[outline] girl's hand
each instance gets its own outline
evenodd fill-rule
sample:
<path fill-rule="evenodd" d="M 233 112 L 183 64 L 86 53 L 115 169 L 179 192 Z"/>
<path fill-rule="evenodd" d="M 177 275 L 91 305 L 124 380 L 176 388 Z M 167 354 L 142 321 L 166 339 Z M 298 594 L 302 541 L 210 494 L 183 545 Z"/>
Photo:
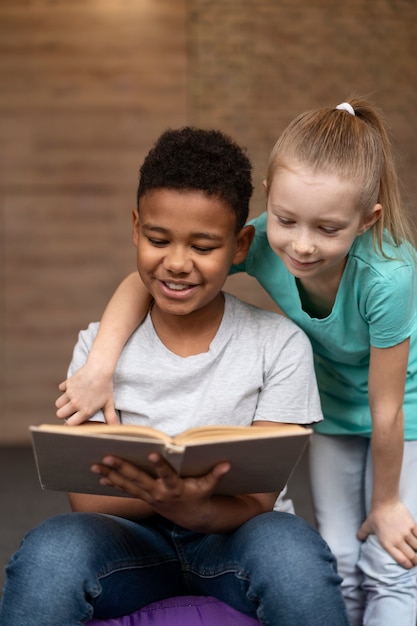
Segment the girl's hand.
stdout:
<path fill-rule="evenodd" d="M 216 486 L 223 475 L 229 471 L 231 465 L 225 462 L 217 465 L 203 477 L 182 479 L 168 463 L 158 454 L 153 453 L 148 456 L 154 467 L 158 478 L 152 477 L 132 464 L 119 458 L 110 456 L 104 458 L 102 464 L 92 465 L 92 471 L 101 475 L 101 484 L 110 485 L 146 502 L 152 507 L 155 512 L 183 527 L 200 532 L 205 532 L 210 525 L 211 509 L 211 497 Z"/>
<path fill-rule="evenodd" d="M 384 548 L 400 565 L 407 569 L 417 565 L 417 525 L 407 509 L 400 501 L 392 505 L 380 505 L 370 511 L 366 519 L 357 533 L 358 538 L 363 541 L 371 534 L 375 534 Z"/>
<path fill-rule="evenodd" d="M 59 385 L 59 389 L 63 392 L 54 403 L 57 408 L 56 414 L 58 418 L 65 419 L 69 425 L 75 425 L 86 421 L 94 414 L 101 409 L 103 412 L 106 422 L 110 424 L 119 422 L 118 417 L 115 411 L 113 400 L 113 384 L 112 375 L 108 375 L 103 372 L 102 368 L 93 368 L 88 362 L 70 377 Z"/>

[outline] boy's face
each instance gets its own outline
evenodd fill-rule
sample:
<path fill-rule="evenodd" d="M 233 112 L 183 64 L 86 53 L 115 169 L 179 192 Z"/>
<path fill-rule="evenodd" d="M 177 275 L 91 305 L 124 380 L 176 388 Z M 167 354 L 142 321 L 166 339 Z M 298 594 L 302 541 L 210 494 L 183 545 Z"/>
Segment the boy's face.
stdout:
<path fill-rule="evenodd" d="M 211 315 L 217 312 L 217 307 L 223 307 L 223 299 L 220 293 L 231 265 L 244 259 L 251 239 L 245 229 L 235 234 L 236 216 L 224 201 L 216 197 L 209 197 L 200 191 L 192 190 L 182 191 L 167 189 L 157 189 L 146 193 L 140 200 L 139 210 L 133 212 L 133 240 L 137 250 L 137 267 L 143 281 L 161 312 L 179 316 L 188 315 L 197 312 Z"/>

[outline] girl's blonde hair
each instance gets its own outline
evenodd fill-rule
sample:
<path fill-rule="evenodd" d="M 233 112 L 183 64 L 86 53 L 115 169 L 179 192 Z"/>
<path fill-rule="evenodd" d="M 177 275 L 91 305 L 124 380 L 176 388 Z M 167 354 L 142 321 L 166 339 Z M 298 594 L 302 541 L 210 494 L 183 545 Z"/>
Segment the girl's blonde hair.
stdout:
<path fill-rule="evenodd" d="M 402 241 L 414 242 L 412 227 L 402 203 L 392 149 L 382 114 L 376 107 L 366 100 L 354 96 L 347 101 L 353 108 L 355 115 L 346 110 L 326 107 L 308 111 L 300 115 L 288 125 L 274 146 L 269 160 L 266 184 L 268 194 L 273 177 L 280 168 L 284 168 L 294 160 L 315 170 L 335 174 L 347 180 L 356 181 L 358 185 L 358 207 L 364 218 L 378 202 L 382 205 L 381 218 L 372 226 L 374 243 L 383 255 L 383 233 L 385 229 L 389 232 L 395 245 L 400 245 Z"/>

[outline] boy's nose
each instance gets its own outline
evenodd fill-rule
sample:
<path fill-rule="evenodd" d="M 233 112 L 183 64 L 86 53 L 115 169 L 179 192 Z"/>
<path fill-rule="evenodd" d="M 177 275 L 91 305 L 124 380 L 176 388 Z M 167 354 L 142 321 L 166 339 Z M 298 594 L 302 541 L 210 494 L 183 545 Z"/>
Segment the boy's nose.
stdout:
<path fill-rule="evenodd" d="M 173 273 L 179 274 L 180 273 L 189 273 L 192 268 L 192 261 L 186 251 L 182 250 L 178 248 L 168 250 L 164 260 L 164 265 L 165 269 Z"/>

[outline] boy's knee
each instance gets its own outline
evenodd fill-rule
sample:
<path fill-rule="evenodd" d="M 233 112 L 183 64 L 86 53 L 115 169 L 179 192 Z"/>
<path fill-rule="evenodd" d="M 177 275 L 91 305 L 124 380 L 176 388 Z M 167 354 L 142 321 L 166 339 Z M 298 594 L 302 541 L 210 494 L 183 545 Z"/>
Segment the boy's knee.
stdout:
<path fill-rule="evenodd" d="M 241 558 L 242 570 L 249 578 L 255 572 L 256 587 L 262 589 L 274 589 L 274 594 L 280 594 L 280 597 L 293 596 L 299 598 L 299 591 L 294 595 L 294 589 L 304 590 L 303 601 L 305 605 L 316 602 L 316 598 L 324 593 L 334 594 L 330 596 L 342 606 L 342 598 L 340 590 L 341 577 L 337 573 L 336 560 L 326 543 L 315 529 L 303 519 L 292 514 L 273 512 L 253 518 L 244 530 L 246 534 L 241 539 Z M 308 599 L 305 593 L 308 586 Z"/>
<path fill-rule="evenodd" d="M 251 536 L 248 541 L 256 558 L 283 563 L 294 564 L 299 567 L 300 562 L 304 563 L 309 560 L 313 562 L 324 561 L 334 563 L 335 559 L 326 543 L 315 529 L 303 519 L 295 515 L 276 511 L 255 517 L 251 520 L 252 524 L 247 529 Z"/>
<path fill-rule="evenodd" d="M 27 561 L 33 569 L 48 568 L 48 576 L 53 575 L 53 571 L 56 567 L 61 568 L 71 567 L 74 562 L 79 562 L 82 557 L 86 557 L 88 553 L 87 547 L 91 544 L 94 533 L 89 515 L 73 513 L 68 513 L 49 518 L 33 529 L 26 535 L 16 556 L 21 560 Z"/>

